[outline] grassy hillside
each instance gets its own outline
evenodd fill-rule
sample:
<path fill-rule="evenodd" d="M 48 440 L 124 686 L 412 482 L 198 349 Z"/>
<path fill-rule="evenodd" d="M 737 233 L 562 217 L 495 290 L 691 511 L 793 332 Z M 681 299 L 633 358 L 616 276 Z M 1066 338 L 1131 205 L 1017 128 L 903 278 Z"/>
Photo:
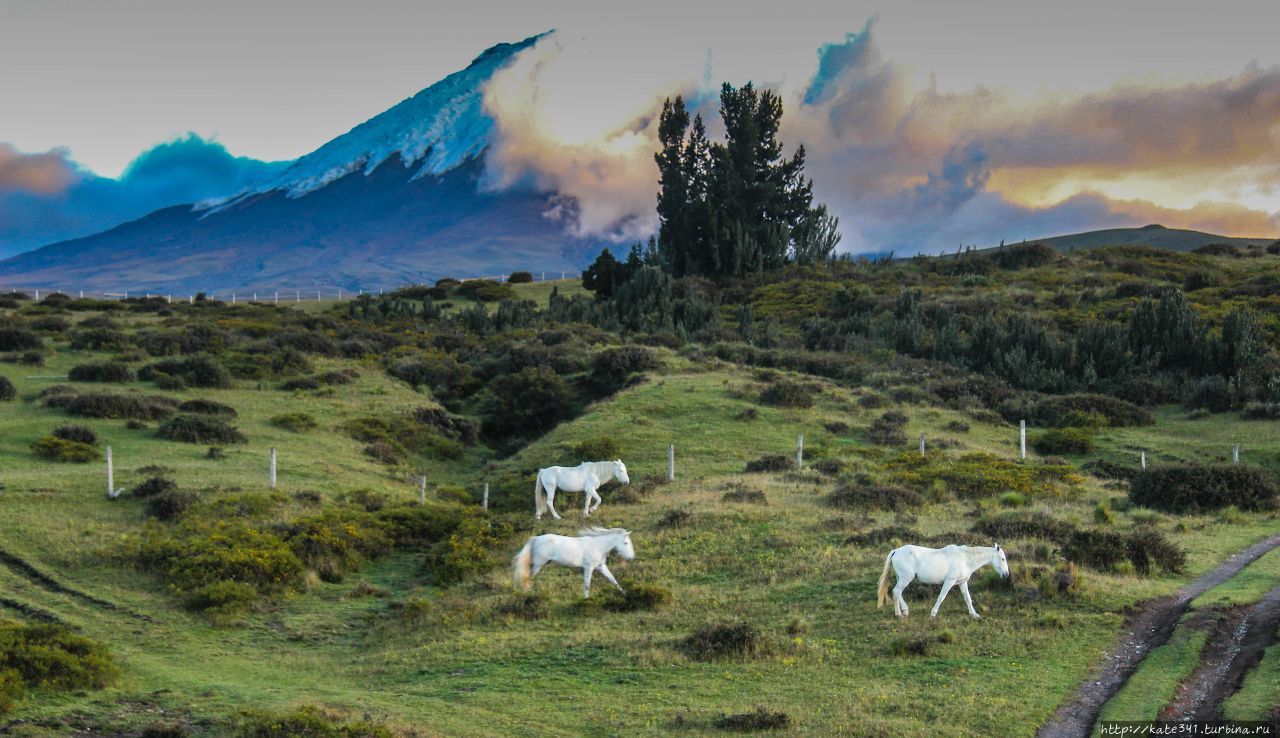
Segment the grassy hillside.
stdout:
<path fill-rule="evenodd" d="M 1124 245 L 1146 246 L 1183 252 L 1187 252 L 1211 244 L 1226 244 L 1241 248 L 1253 245 L 1266 246 L 1275 241 L 1276 236 L 1242 237 L 1232 237 L 1192 230 L 1152 225 L 1138 228 L 1127 228 L 1107 229 L 1040 239 L 1044 243 L 1062 251 Z"/>
<path fill-rule="evenodd" d="M 920 284 L 941 300 L 988 299 L 997 313 L 1019 303 L 1066 327 L 1077 311 L 1104 315 L 1136 300 L 1108 292 L 1089 306 L 1053 302 L 1054 290 L 1099 271 L 1097 263 L 1075 257 L 1064 265 L 990 274 L 983 284 L 904 263 L 856 273 L 801 272 L 722 295 L 718 331 L 685 339 L 610 325 L 547 319 L 580 286 L 514 285 L 533 308 L 450 295 L 437 318 L 419 295 L 307 307 L 16 302 L 0 308 L 0 327 L 37 335 L 41 348 L 5 348 L 0 373 L 13 382 L 16 398 L 0 403 L 0 491 L 6 523 L 0 533 L 0 614 L 16 622 L 57 622 L 108 648 L 119 674 L 103 689 L 30 684 L 0 721 L 13 736 L 54 736 L 81 729 L 124 734 L 164 725 L 186 735 L 251 735 L 257 720 L 371 721 L 401 735 L 599 735 L 716 734 L 733 725 L 773 719 L 794 735 L 1030 735 L 1089 671 L 1137 602 L 1166 594 L 1276 528 L 1275 512 L 1229 509 L 1177 514 L 1130 505 L 1122 477 L 1137 472 L 1139 449 L 1155 462 L 1222 460 L 1238 442 L 1246 465 L 1277 470 L 1280 427 L 1233 412 L 1195 413 L 1169 402 L 1152 408 L 1154 424 L 1092 426 L 1090 450 L 1039 455 L 1034 448 L 1050 424 L 1033 418 L 1031 458 L 1019 459 L 1017 427 L 990 404 L 948 390 L 957 378 L 980 390 L 981 376 L 876 344 L 836 351 L 806 349 L 802 323 L 829 310 L 847 286 L 891 303 L 902 285 Z M 611 567 L 635 598 L 618 599 L 599 576 L 587 603 L 579 601 L 580 572 L 552 567 L 539 575 L 531 597 L 513 593 L 507 559 L 529 534 L 574 531 L 581 523 L 581 494 L 557 496 L 564 521 L 532 520 L 532 470 L 605 454 L 626 459 L 633 484 L 606 486 L 595 524 L 632 529 L 638 558 Z M 957 590 L 930 621 L 935 586 L 908 588 L 911 617 L 901 623 L 874 602 L 887 551 L 905 542 L 990 544 L 995 538 L 1009 550 L 1011 581 L 983 572 L 971 584 L 981 621 L 970 620 Z M 233 408 L 244 443 L 181 443 L 157 435 L 165 420 L 73 417 L 53 386 L 98 393 L 208 400 Z M 1233 300 L 1224 286 L 1266 277 L 1270 261 L 1138 254 L 1150 270 L 1218 269 L 1225 285 L 1196 293 L 1198 306 L 1218 317 Z M 90 427 L 98 438 L 87 464 L 38 459 L 31 444 L 67 423 Z M 1156 557 L 1145 575 L 1126 556 L 1126 543 L 1145 530 L 1186 555 L 1181 565 Z M 208 582 L 180 568 L 187 559 L 220 568 L 243 598 L 210 606 Z M 92 362 L 128 366 L 133 375 L 117 384 L 70 381 L 74 369 Z M 205 357 L 229 373 L 213 388 L 163 362 Z M 1114 560 L 1094 561 L 1073 535 L 1108 533 L 1121 542 Z M 1270 557 L 1214 596 L 1247 597 L 1274 563 Z M 1253 680 L 1241 694 L 1255 714 L 1280 701 L 1280 690 Z M 690 637 L 717 623 L 735 628 L 703 638 L 728 648 L 728 657 L 706 658 Z M 121 498 L 108 500 L 101 452 L 112 449 Z M 143 481 L 170 478 L 178 489 L 143 498 Z M 269 448 L 279 453 L 279 488 L 266 486 Z M 271 561 L 290 566 L 277 580 L 250 580 Z M 665 482 L 667 444 L 676 446 L 676 481 Z M 157 517 L 156 499 L 185 504 L 169 518 Z M 1054 394 L 1016 394 L 1034 412 Z M 805 437 L 805 469 L 792 468 L 799 434 Z M 418 476 L 429 479 L 427 506 L 418 504 Z M 492 510 L 477 509 L 487 480 Z"/>

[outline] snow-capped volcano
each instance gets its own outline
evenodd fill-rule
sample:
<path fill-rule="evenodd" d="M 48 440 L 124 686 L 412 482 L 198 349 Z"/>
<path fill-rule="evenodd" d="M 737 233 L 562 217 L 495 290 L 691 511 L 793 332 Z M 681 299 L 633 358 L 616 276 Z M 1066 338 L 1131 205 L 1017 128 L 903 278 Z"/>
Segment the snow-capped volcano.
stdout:
<path fill-rule="evenodd" d="M 367 175 L 395 155 L 407 167 L 416 167 L 412 180 L 429 175 L 439 176 L 481 155 L 488 144 L 493 121 L 483 110 L 484 85 L 518 53 L 534 45 L 544 34 L 517 43 L 497 45 L 483 52 L 464 70 L 454 73 L 297 160 L 278 176 L 246 191 L 233 200 L 273 190 L 284 190 L 292 197 L 297 197 L 322 187 L 345 175 L 358 171 Z"/>
<path fill-rule="evenodd" d="M 495 74 L 542 37 L 536 36 L 514 44 L 502 44 L 485 51 L 469 65 L 303 156 L 275 177 L 221 201 L 166 208 L 99 234 L 50 245 L 0 262 L 0 281 L 8 285 L 42 289 L 174 292 L 238 289 L 283 290 L 329 286 L 350 289 L 387 287 L 451 276 L 482 276 L 520 270 L 551 273 L 575 272 L 591 260 L 603 243 L 566 234 L 562 223 L 545 215 L 565 203 L 553 193 L 517 189 L 482 193 L 478 187 L 495 123 L 484 110 L 485 87 Z"/>

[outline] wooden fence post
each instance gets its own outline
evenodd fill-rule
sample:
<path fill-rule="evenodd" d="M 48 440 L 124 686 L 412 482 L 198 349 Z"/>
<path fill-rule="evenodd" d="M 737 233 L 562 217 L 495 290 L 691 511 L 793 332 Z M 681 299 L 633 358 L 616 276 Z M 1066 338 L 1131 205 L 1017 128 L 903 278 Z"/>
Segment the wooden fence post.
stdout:
<path fill-rule="evenodd" d="M 1239 454 L 1240 448 L 1238 443 L 1233 446 L 1233 464 L 1239 464 Z"/>
<path fill-rule="evenodd" d="M 804 436 L 803 434 L 799 434 L 797 442 L 796 461 L 796 465 L 797 471 L 802 470 L 803 462 Z"/>
<path fill-rule="evenodd" d="M 1026 448 L 1026 421 L 1022 420 L 1020 423 L 1020 454 L 1022 459 L 1025 459 L 1027 455 Z"/>
<path fill-rule="evenodd" d="M 674 444 L 669 444 L 667 456 L 667 478 L 669 482 L 673 482 L 675 479 L 675 457 Z"/>
<path fill-rule="evenodd" d="M 269 485 L 271 489 L 275 489 L 277 485 L 277 453 L 275 447 L 271 447 L 269 451 Z"/>
<path fill-rule="evenodd" d="M 1145 450 L 1140 452 L 1140 456 L 1141 468 L 1145 470 L 1147 467 L 1147 462 Z"/>
<path fill-rule="evenodd" d="M 489 488 L 489 481 L 484 482 L 482 500 L 482 508 L 488 510 Z"/>
<path fill-rule="evenodd" d="M 426 484 L 427 480 L 425 475 L 420 477 L 420 502 L 425 505 L 426 499 Z"/>
<path fill-rule="evenodd" d="M 925 434 L 922 432 L 919 439 L 919 448 L 921 456 L 926 456 L 926 443 Z"/>
<path fill-rule="evenodd" d="M 106 449 L 106 463 L 107 485 L 108 497 L 114 499 L 116 495 L 114 486 L 112 449 L 109 445 Z"/>

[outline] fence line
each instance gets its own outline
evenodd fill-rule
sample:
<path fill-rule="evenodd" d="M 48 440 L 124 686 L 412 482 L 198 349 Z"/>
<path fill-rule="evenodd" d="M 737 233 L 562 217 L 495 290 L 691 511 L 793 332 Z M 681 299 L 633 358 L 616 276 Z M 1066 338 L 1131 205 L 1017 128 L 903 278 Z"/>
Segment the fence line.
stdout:
<path fill-rule="evenodd" d="M 16 285 L 0 285 L 0 295 L 23 293 L 37 300 L 54 292 L 78 298 L 126 300 L 131 298 L 142 299 L 162 298 L 169 302 L 194 302 L 196 296 L 202 294 L 209 300 L 221 300 L 235 304 L 243 302 L 267 304 L 355 300 L 366 294 L 382 295 L 404 287 L 419 286 L 413 282 L 391 287 L 376 287 L 351 289 L 333 286 L 283 289 L 265 288 L 257 290 L 237 288 L 214 291 L 156 291 L 92 290 L 51 288 L 47 285 L 36 287 Z M 530 272 L 534 282 L 556 281 L 581 278 L 583 272 Z M 458 278 L 459 282 L 486 280 L 509 282 L 510 274 Z"/>

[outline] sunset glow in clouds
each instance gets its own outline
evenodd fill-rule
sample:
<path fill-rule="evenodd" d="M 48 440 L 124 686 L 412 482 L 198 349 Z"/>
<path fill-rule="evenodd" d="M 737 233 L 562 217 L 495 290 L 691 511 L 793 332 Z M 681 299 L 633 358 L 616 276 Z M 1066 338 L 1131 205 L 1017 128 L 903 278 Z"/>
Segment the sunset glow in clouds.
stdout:
<path fill-rule="evenodd" d="M 158 207 L 233 193 L 249 181 L 279 170 L 271 161 L 296 158 L 464 64 L 487 46 L 557 28 L 502 71 L 485 88 L 485 110 L 496 120 L 481 188 L 534 187 L 577 202 L 566 228 L 623 240 L 647 236 L 654 227 L 656 116 L 664 97 L 682 93 L 718 136 L 718 85 L 750 81 L 779 91 L 786 106 L 781 140 L 789 147 L 804 143 L 817 197 L 840 216 L 844 250 L 906 253 L 1153 222 L 1244 236 L 1280 235 L 1280 55 L 1268 32 L 1280 19 L 1268 3 L 1229 3 L 1208 8 L 1161 3 L 1055 6 L 1025 3 L 873 5 L 817 2 L 713 7 L 670 2 L 612 7 L 563 0 L 537 9 L 488 1 L 454 14 L 394 0 L 371 3 L 358 18 L 344 4 L 228 3 L 203 25 L 153 0 L 132 0 L 95 19 L 93 5 L 64 0 L 21 29 L 33 6 L 17 2 L 0 21 L 0 100 L 11 101 L 0 121 L 0 255 L 113 225 Z M 42 25 L 73 33 L 82 17 L 166 62 L 101 46 L 102 57 L 58 69 L 34 63 L 36 48 L 64 48 L 39 37 Z M 116 93 L 89 111 L 78 107 L 74 86 L 82 76 Z M 166 169 L 122 164 L 148 144 L 171 141 L 142 160 Z M 66 91 L 55 105 L 36 92 L 43 83 Z M 87 32 L 66 55 L 106 42 Z"/>

